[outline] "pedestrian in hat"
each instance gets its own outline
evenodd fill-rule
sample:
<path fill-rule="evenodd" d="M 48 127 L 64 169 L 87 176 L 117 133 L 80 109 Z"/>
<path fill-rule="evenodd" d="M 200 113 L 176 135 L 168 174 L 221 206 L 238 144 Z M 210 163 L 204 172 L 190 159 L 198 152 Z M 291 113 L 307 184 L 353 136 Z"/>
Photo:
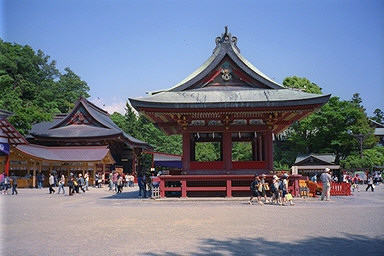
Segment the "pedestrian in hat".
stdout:
<path fill-rule="evenodd" d="M 248 202 L 251 206 L 252 204 L 252 199 L 255 197 L 257 197 L 258 201 L 258 204 L 264 204 L 261 202 L 261 198 L 262 186 L 261 181 L 259 176 L 255 175 L 254 177 L 254 181 L 251 183 L 250 188 L 252 192 L 252 194 Z"/>
<path fill-rule="evenodd" d="M 272 183 L 270 187 L 270 188 L 272 195 L 271 199 L 271 203 L 282 204 L 281 201 L 279 189 L 279 178 L 275 175 L 273 175 Z"/>
<path fill-rule="evenodd" d="M 322 194 L 321 196 L 321 200 L 325 200 L 323 199 L 325 198 L 327 202 L 328 201 L 330 200 L 330 194 L 331 184 L 332 178 L 330 172 L 331 172 L 329 168 L 325 168 L 325 172 L 321 174 L 320 179 L 320 180 L 323 184 Z"/>

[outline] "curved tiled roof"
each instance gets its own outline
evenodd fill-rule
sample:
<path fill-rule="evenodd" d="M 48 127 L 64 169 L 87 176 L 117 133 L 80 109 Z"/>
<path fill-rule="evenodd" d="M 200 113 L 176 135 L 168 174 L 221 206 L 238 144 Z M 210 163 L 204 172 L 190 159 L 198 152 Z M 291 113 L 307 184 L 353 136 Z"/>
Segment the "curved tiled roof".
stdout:
<path fill-rule="evenodd" d="M 106 161 L 110 163 L 114 163 L 115 162 L 107 146 L 92 146 L 60 147 L 49 147 L 37 145 L 29 144 L 31 145 L 19 145 L 15 148 L 22 153 L 30 156 L 36 158 L 48 161 L 73 162 L 97 162 Z"/>
<path fill-rule="evenodd" d="M 133 137 L 121 130 L 111 119 L 108 113 L 90 102 L 83 98 L 80 98 L 71 112 L 64 117 L 61 113 L 51 122 L 44 122 L 36 124 L 31 128 L 30 135 L 33 137 L 38 138 L 61 139 L 101 139 L 111 137 L 121 137 L 128 145 L 146 148 L 151 148 L 152 146 L 147 143 Z M 82 112 L 86 115 L 85 119 L 89 119 L 87 123 L 80 123 L 73 122 L 73 119 L 79 111 Z"/>
<path fill-rule="evenodd" d="M 237 38 L 228 33 L 227 28 L 221 37 L 216 38 L 216 47 L 208 60 L 193 73 L 175 86 L 166 90 L 150 93 L 150 97 L 129 99 L 133 107 L 140 111 L 140 108 L 177 108 L 181 109 L 188 108 L 221 108 L 244 107 L 279 107 L 309 105 L 324 105 L 328 100 L 331 95 L 323 95 L 307 93 L 293 89 L 286 88 L 274 81 L 259 70 L 240 54 L 240 50 L 237 46 Z M 222 78 L 226 71 L 231 77 L 227 79 Z"/>
<path fill-rule="evenodd" d="M 222 108 L 245 107 L 263 107 L 286 106 L 294 106 L 314 104 L 322 104 L 328 100 L 331 95 L 323 95 L 307 93 L 301 91 L 289 89 L 278 89 L 274 90 L 266 89 L 241 89 L 237 88 L 233 90 L 228 88 L 221 90 L 201 89 L 184 91 L 168 92 L 163 92 L 145 98 L 129 99 L 134 106 L 139 108 L 148 106 L 162 108 L 209 108 Z"/>

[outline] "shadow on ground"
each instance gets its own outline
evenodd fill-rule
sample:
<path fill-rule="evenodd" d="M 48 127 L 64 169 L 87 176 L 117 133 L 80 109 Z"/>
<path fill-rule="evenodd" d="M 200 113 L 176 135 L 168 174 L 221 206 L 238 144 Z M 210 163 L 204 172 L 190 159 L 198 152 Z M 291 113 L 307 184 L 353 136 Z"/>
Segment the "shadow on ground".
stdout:
<path fill-rule="evenodd" d="M 269 241 L 262 238 L 251 239 L 243 238 L 224 240 L 207 239 L 201 241 L 202 245 L 194 252 L 189 252 L 186 254 L 195 256 L 208 255 L 293 255 L 349 255 L 383 255 L 384 249 L 384 237 L 380 237 L 372 238 L 364 236 L 353 236 L 348 234 L 343 237 L 324 237 L 310 238 L 293 242 L 283 242 Z M 174 256 L 183 254 L 168 252 L 159 254 L 151 252 L 152 253 L 144 253 L 144 255 L 154 256 L 163 255 Z"/>
<path fill-rule="evenodd" d="M 138 199 L 139 197 L 139 192 L 137 191 L 128 191 L 124 192 L 123 190 L 123 192 L 118 194 L 114 192 L 110 195 L 102 198 L 100 199 Z M 149 191 L 147 194 L 150 195 Z"/>

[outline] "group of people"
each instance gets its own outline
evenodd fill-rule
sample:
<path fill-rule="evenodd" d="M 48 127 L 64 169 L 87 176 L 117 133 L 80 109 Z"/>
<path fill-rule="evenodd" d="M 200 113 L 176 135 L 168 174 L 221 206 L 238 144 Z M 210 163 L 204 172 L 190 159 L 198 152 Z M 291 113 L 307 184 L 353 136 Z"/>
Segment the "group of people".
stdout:
<path fill-rule="evenodd" d="M 71 196 L 75 194 L 75 193 L 78 194 L 80 190 L 84 193 L 90 189 L 88 189 L 89 185 L 89 174 L 87 171 L 84 175 L 84 178 L 80 172 L 77 176 L 71 172 L 68 178 L 67 183 L 69 191 L 69 195 Z M 49 189 L 49 193 L 54 195 L 55 191 L 54 187 L 59 186 L 58 193 L 59 195 L 62 190 L 62 192 L 65 196 L 65 186 L 66 178 L 64 174 L 60 172 L 59 179 L 58 184 L 57 184 L 55 176 L 51 173 L 50 172 L 48 181 Z"/>
<path fill-rule="evenodd" d="M 109 191 L 113 191 L 117 193 L 121 193 L 123 191 L 123 187 L 133 187 L 134 185 L 134 176 L 130 174 L 121 173 L 116 171 L 113 171 L 109 173 L 108 180 Z M 103 182 L 101 181 L 100 183 L 99 181 L 97 183 L 99 184 Z"/>
<path fill-rule="evenodd" d="M 12 195 L 16 195 L 18 194 L 17 187 L 17 176 L 14 174 L 13 173 L 10 177 L 4 173 L 1 173 L 0 176 L 0 188 L 1 194 L 6 195 L 8 194 L 8 189 L 11 188 L 12 188 Z"/>
<path fill-rule="evenodd" d="M 264 203 L 268 203 L 280 205 L 294 205 L 292 200 L 292 196 L 289 190 L 288 181 L 289 176 L 286 172 L 281 179 L 276 175 L 273 175 L 272 179 L 272 183 L 270 185 L 265 181 L 266 176 L 265 174 L 259 175 L 261 176 L 255 175 L 254 180 L 251 184 L 250 187 L 252 195 L 247 203 L 252 204 L 252 201 L 256 196 L 258 204 L 263 205 Z M 267 191 L 270 191 L 271 197 L 268 201 L 267 195 Z M 263 204 L 262 197 L 264 201 Z"/>
<path fill-rule="evenodd" d="M 160 187 L 159 186 L 160 181 L 159 176 L 161 176 L 163 172 L 159 171 L 156 175 L 155 171 L 150 171 L 152 172 L 148 175 L 144 174 L 139 174 L 137 180 L 137 181 L 139 188 L 139 198 L 147 198 L 149 193 L 153 198 L 153 191 Z"/>
<path fill-rule="evenodd" d="M 347 183 L 351 184 L 351 188 L 353 193 L 355 190 L 359 192 L 359 185 L 366 183 L 367 185 L 366 190 L 367 192 L 370 188 L 372 192 L 374 192 L 375 186 L 379 184 L 380 180 L 382 179 L 378 173 L 377 172 L 373 173 L 366 172 L 366 178 L 361 178 L 358 172 L 353 175 L 351 174 L 346 171 L 342 172 L 339 179 L 336 175 L 332 176 L 331 174 L 331 170 L 328 168 L 326 168 L 324 173 L 323 172 L 320 176 L 320 181 L 324 183 L 324 178 L 326 183 L 329 182 L 329 184 L 332 182 Z M 314 182 L 318 182 L 317 175 L 318 174 L 314 174 L 310 179 Z M 325 173 L 331 175 L 330 179 L 327 175 L 324 174 Z M 325 185 L 326 190 L 327 189 L 327 185 Z M 323 188 L 324 190 L 324 185 Z"/>

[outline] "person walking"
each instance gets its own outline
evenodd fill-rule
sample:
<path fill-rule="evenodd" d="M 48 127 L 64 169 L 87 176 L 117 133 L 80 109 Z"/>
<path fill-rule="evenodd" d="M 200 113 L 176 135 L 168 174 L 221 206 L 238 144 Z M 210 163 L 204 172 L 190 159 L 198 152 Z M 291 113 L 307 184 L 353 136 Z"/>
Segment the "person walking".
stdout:
<path fill-rule="evenodd" d="M 87 171 L 84 176 L 85 184 L 85 190 L 88 191 L 89 191 L 88 186 L 89 188 L 89 174 Z"/>
<path fill-rule="evenodd" d="M 8 190 L 10 187 L 10 179 L 8 175 L 6 174 L 4 174 L 3 183 L 4 189 L 3 194 L 8 195 Z"/>
<path fill-rule="evenodd" d="M 143 197 L 146 198 L 146 189 L 145 176 L 144 174 L 144 177 L 142 173 L 139 173 L 138 176 L 137 181 L 139 188 L 139 198 Z"/>
<path fill-rule="evenodd" d="M 53 188 L 55 181 L 54 182 L 54 177 L 52 173 L 50 173 L 49 176 L 49 181 L 48 179 L 49 183 L 49 192 L 50 194 L 55 193 L 55 190 Z"/>
<path fill-rule="evenodd" d="M 68 179 L 68 186 L 69 192 L 69 196 L 73 196 L 74 194 L 74 174 L 72 173 L 70 173 L 70 175 Z"/>
<path fill-rule="evenodd" d="M 123 178 L 121 174 L 118 174 L 117 181 L 117 193 L 121 193 L 123 188 Z"/>
<path fill-rule="evenodd" d="M 64 190 L 65 181 L 65 177 L 63 173 L 60 174 L 59 187 L 58 193 L 59 195 L 61 190 L 62 190 L 64 195 L 65 193 L 65 188 Z"/>
<path fill-rule="evenodd" d="M 267 193 L 266 191 L 270 190 L 269 185 L 265 180 L 266 176 L 267 175 L 263 174 L 261 176 L 261 183 L 262 187 L 261 196 L 264 197 L 264 201 L 265 203 L 269 203 L 268 199 L 267 198 Z"/>
<path fill-rule="evenodd" d="M 275 175 L 273 175 L 272 183 L 270 188 L 272 195 L 271 199 L 271 203 L 282 204 L 281 201 L 281 199 L 279 191 L 279 178 Z"/>
<path fill-rule="evenodd" d="M 113 182 L 114 192 L 117 192 L 118 191 L 117 184 L 118 176 L 118 172 L 116 171 L 114 171 L 113 176 L 113 180 L 112 178 Z"/>
<path fill-rule="evenodd" d="M 11 177 L 12 185 L 12 195 L 16 194 L 16 195 L 18 194 L 17 187 L 17 178 L 15 174 L 13 173 Z"/>
<path fill-rule="evenodd" d="M 84 193 L 85 193 L 85 189 L 84 188 L 85 182 L 84 178 L 83 178 L 81 173 L 79 173 L 78 178 L 78 186 L 83 192 Z"/>
<path fill-rule="evenodd" d="M 359 174 L 356 174 L 354 178 L 352 180 L 353 185 L 352 186 L 352 191 L 354 192 L 356 188 L 357 192 L 359 192 L 359 184 L 360 180 L 359 178 Z"/>
<path fill-rule="evenodd" d="M 113 174 L 114 173 L 110 172 L 108 177 L 109 181 L 109 191 L 113 190 Z"/>
<path fill-rule="evenodd" d="M 372 175 L 369 175 L 368 178 L 367 183 L 368 185 L 366 189 L 367 192 L 369 188 L 371 188 L 371 192 L 374 192 L 374 187 L 373 183 L 374 183 Z"/>
<path fill-rule="evenodd" d="M 41 189 L 42 189 L 44 180 L 44 174 L 40 172 L 37 174 L 38 188 Z"/>
<path fill-rule="evenodd" d="M 259 176 L 255 175 L 254 174 L 254 179 L 251 184 L 250 187 L 252 194 L 248 202 L 251 206 L 252 204 L 252 199 L 255 197 L 259 198 L 258 199 L 258 204 L 264 204 L 261 201 L 261 197 L 260 195 L 262 190 L 262 186 L 261 181 Z"/>
<path fill-rule="evenodd" d="M 321 200 L 324 200 L 325 197 L 327 202 L 328 201 L 330 200 L 330 193 L 332 177 L 331 178 L 330 170 L 329 168 L 325 168 L 325 172 L 321 174 L 320 179 L 320 180 L 323 184 L 322 194 L 321 196 Z"/>

